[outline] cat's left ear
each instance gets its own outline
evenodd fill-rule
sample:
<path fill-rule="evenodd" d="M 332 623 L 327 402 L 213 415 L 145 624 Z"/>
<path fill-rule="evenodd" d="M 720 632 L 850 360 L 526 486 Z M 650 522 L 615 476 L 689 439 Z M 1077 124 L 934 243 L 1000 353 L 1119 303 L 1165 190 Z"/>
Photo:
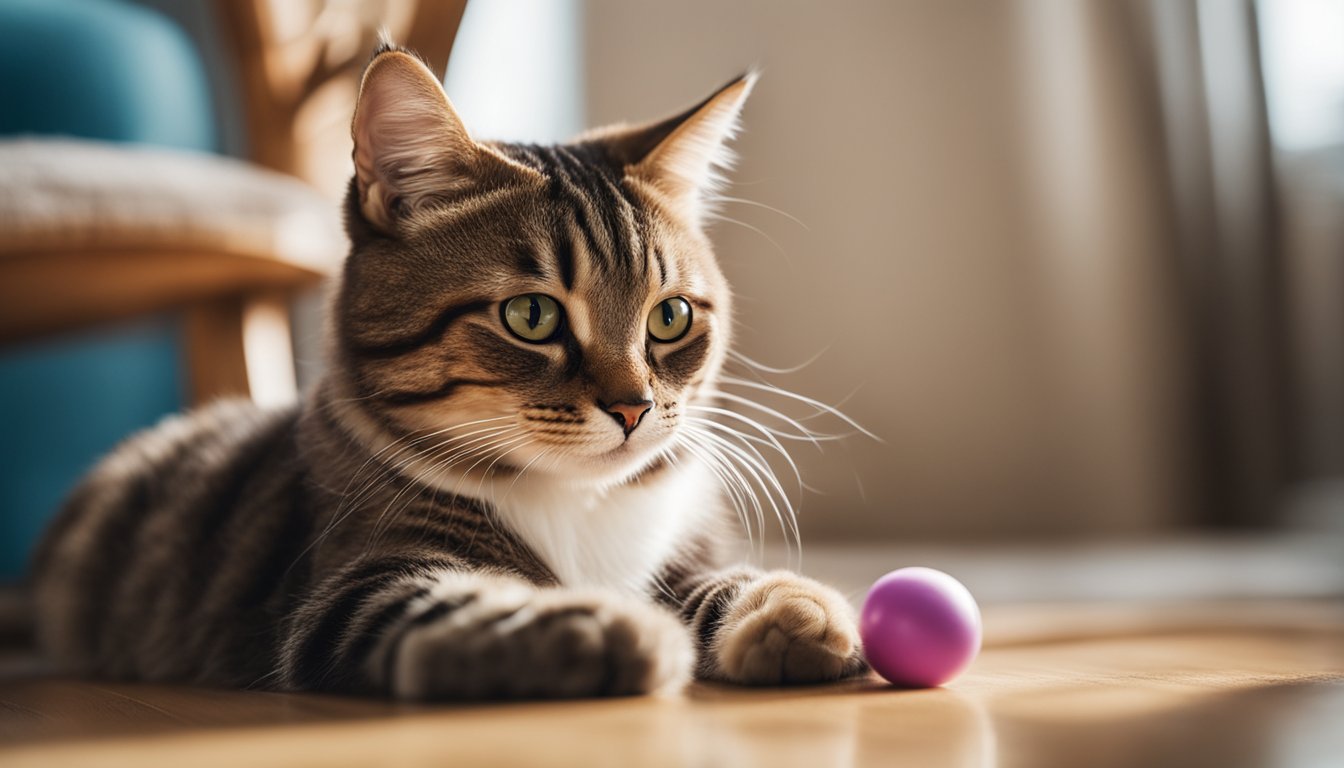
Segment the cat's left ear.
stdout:
<path fill-rule="evenodd" d="M 674 207 L 697 226 L 702 222 L 712 202 L 713 194 L 723 183 L 722 172 L 733 166 L 734 156 L 728 144 L 738 130 L 741 111 L 758 77 L 753 70 L 724 85 L 701 103 L 676 116 L 651 124 L 634 128 L 614 128 L 599 132 L 594 138 L 608 145 L 613 155 L 625 163 L 628 176 L 647 182 L 662 193 Z"/>

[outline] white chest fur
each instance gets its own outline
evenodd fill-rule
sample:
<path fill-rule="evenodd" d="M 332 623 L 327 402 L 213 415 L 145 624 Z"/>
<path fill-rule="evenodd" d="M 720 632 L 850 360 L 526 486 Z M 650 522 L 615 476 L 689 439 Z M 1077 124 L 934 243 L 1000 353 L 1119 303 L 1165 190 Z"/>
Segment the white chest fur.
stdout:
<path fill-rule="evenodd" d="M 712 524 L 720 508 L 719 487 L 711 471 L 692 456 L 682 455 L 677 463 L 644 482 L 602 490 L 564 483 L 537 473 L 485 483 L 446 471 L 436 471 L 434 465 L 412 459 L 403 466 L 404 473 L 450 494 L 488 498 L 504 524 L 538 555 L 564 585 L 615 589 L 632 593 L 646 593 L 659 569 L 669 561 L 688 537 Z M 368 417 L 339 398 L 334 405 L 345 424 L 379 455 L 394 445 Z"/>
<path fill-rule="evenodd" d="M 685 460 L 645 482 L 603 490 L 570 486 L 545 477 L 528 477 L 511 487 L 511 479 L 498 484 L 492 500 L 502 521 L 540 557 L 565 586 L 600 587 L 633 593 L 646 592 L 658 570 L 673 556 L 686 537 L 705 526 L 716 508 L 716 487 L 709 472 L 696 461 Z"/>

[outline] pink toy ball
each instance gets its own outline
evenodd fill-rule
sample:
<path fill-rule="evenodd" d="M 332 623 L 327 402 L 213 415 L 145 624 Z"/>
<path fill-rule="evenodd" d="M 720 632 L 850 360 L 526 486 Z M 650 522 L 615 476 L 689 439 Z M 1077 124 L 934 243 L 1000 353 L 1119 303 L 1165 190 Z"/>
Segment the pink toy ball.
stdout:
<path fill-rule="evenodd" d="M 935 687 L 949 682 L 965 671 L 981 649 L 982 623 L 979 607 L 966 587 L 947 573 L 924 567 L 908 567 L 893 571 L 880 578 L 869 591 L 861 611 L 860 634 L 866 656 L 873 669 L 891 683 L 906 687 Z"/>

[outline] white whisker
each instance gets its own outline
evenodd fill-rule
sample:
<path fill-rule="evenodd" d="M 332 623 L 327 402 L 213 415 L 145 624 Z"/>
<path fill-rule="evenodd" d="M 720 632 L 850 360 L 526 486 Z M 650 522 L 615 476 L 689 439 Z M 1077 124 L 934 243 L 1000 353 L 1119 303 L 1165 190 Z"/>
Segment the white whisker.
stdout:
<path fill-rule="evenodd" d="M 734 460 L 760 486 L 778 521 L 785 536 L 786 545 L 791 532 L 799 548 L 799 556 L 801 561 L 801 542 L 795 512 L 786 492 L 767 463 L 757 461 L 738 446 L 719 436 L 708 432 L 701 432 L 702 436 L 714 444 L 728 457 Z M 784 510 L 779 507 L 782 502 Z"/>
<path fill-rule="evenodd" d="M 810 429 L 797 420 L 775 409 L 750 399 L 728 392 L 719 390 L 712 393 L 713 397 L 746 406 L 780 420 L 797 430 L 799 434 L 794 434 L 776 430 L 771 430 L 778 437 L 805 441 L 813 444 L 817 449 L 821 450 L 820 442 L 840 440 L 843 436 L 820 433 Z"/>
<path fill-rule="evenodd" d="M 495 432 L 476 438 L 472 441 L 473 446 L 453 446 L 446 451 L 449 455 L 443 458 L 436 455 L 431 458 L 431 464 L 423 468 L 402 487 L 387 505 L 371 527 L 369 539 L 366 545 L 366 553 L 377 542 L 383 521 L 396 504 L 407 491 L 419 485 L 422 479 L 433 474 L 441 474 L 455 464 L 479 453 L 487 453 L 513 438 L 513 434 L 521 429 L 513 425 L 502 428 L 502 434 Z M 388 521 L 388 525 L 415 500 L 411 496 Z M 446 442 L 441 446 L 445 447 L 450 443 Z"/>
<path fill-rule="evenodd" d="M 353 498 L 343 493 L 340 503 L 321 533 L 300 552 L 286 569 L 286 574 L 311 551 L 318 546 L 345 520 L 359 508 L 359 504 L 366 498 L 379 483 L 380 478 L 376 476 L 365 483 Z M 510 417 L 498 417 L 493 419 L 484 419 L 446 427 L 416 438 L 409 443 L 396 449 L 398 453 L 422 441 L 436 436 L 450 430 L 466 426 L 509 418 Z M 412 437 L 407 435 L 394 441 L 368 458 L 352 476 L 346 490 L 378 455 Z M 424 456 L 424 452 L 413 449 L 413 455 L 402 462 L 398 462 L 392 471 L 398 473 L 418 458 Z M 505 430 L 507 426 L 496 426 L 468 433 L 473 435 L 480 431 Z M 441 448 L 442 444 L 430 449 L 431 453 Z M 388 478 L 381 478 L 384 483 L 388 482 Z"/>
<path fill-rule="evenodd" d="M 711 220 L 721 220 L 730 223 L 736 224 L 756 233 L 765 239 L 785 257 L 786 261 L 791 261 L 787 250 L 768 234 L 759 228 L 748 223 L 727 216 L 719 212 L 713 212 L 707 217 Z"/>
<path fill-rule="evenodd" d="M 528 470 L 542 458 L 552 452 L 552 448 L 544 448 L 531 460 L 520 469 L 503 495 L 496 499 L 497 505 L 507 499 L 519 481 Z"/>
<path fill-rule="evenodd" d="M 748 510 L 748 499 L 756 507 L 757 517 L 763 526 L 763 510 L 755 497 L 745 485 L 745 480 L 739 474 L 734 478 L 722 457 L 696 442 L 692 439 L 697 436 L 694 430 L 685 429 L 677 436 L 676 443 L 697 459 L 718 478 L 742 524 L 748 539 L 749 546 L 755 549 L 755 540 Z"/>
<path fill-rule="evenodd" d="M 716 200 L 753 206 L 775 213 L 795 223 L 806 230 L 810 230 L 810 227 L 800 219 L 776 207 L 748 199 L 728 196 L 724 195 L 715 195 Z"/>
<path fill-rule="evenodd" d="M 688 422 L 706 428 L 712 429 L 721 434 L 743 441 L 746 448 L 751 451 L 762 463 L 767 463 L 767 459 L 752 443 L 758 443 L 774 449 L 786 462 L 790 468 L 800 491 L 805 487 L 799 469 L 781 443 L 769 436 L 769 440 L 745 434 L 725 424 L 708 419 L 690 416 L 686 416 Z"/>
<path fill-rule="evenodd" d="M 743 494 L 749 499 L 755 512 L 760 529 L 764 534 L 764 507 L 759 496 L 764 495 L 787 538 L 788 532 L 774 494 L 776 490 L 792 515 L 792 507 L 788 500 L 787 495 L 774 477 L 773 471 L 766 466 L 759 468 L 765 470 L 763 475 L 754 463 L 735 452 L 727 441 L 707 431 L 688 426 L 688 432 L 695 435 L 702 441 L 700 448 L 716 457 L 726 472 L 734 477 Z M 761 494 L 753 493 L 753 479 L 755 487 L 761 489 Z M 774 481 L 773 485 L 766 480 L 764 474 Z"/>
<path fill-rule="evenodd" d="M 511 419 L 506 416 L 474 421 L 437 430 L 415 439 L 397 450 L 397 455 L 428 439 L 452 430 L 483 423 Z M 353 496 L 343 496 L 341 506 L 356 505 L 364 499 L 366 493 L 378 484 L 379 477 L 375 475 Z M 425 457 L 426 451 L 412 450 L 412 455 L 403 461 L 394 456 L 387 462 L 383 463 L 384 469 L 389 462 L 395 464 L 393 471 L 399 473 L 412 463 Z M 507 424 L 480 428 L 463 434 L 450 436 L 447 441 L 459 441 L 475 435 L 509 429 Z M 392 446 L 387 446 L 365 462 L 355 474 L 356 477 L 375 458 Z M 434 453 L 444 446 L 441 442 L 427 452 Z"/>
<path fill-rule="evenodd" d="M 879 442 L 885 442 L 850 417 L 837 409 L 813 398 L 802 395 L 771 385 L 763 384 L 725 375 L 720 377 L 720 381 L 727 384 L 745 387 L 760 391 L 764 391 L 781 397 L 801 402 L 821 412 L 834 416 L 868 437 Z"/>
<path fill-rule="evenodd" d="M 829 349 L 829 345 L 802 363 L 795 366 L 784 368 L 770 367 L 734 350 L 728 351 L 729 358 L 758 372 L 780 375 L 796 373 L 810 366 L 823 356 Z"/>

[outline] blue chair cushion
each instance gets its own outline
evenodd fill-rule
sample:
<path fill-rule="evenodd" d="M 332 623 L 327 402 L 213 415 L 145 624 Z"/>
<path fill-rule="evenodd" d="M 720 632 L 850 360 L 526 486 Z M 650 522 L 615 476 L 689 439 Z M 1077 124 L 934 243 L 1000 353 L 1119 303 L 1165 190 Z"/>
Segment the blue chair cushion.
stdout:
<path fill-rule="evenodd" d="M 115 0 L 3 0 L 0 4 L 0 134 L 50 134 L 208 150 L 217 149 L 207 73 L 190 39 L 166 17 L 143 7 Z M 0 445 L 0 580 L 20 578 L 37 535 L 81 474 L 124 436 L 183 406 L 178 320 L 162 317 L 0 353 L 0 423 L 5 426 Z"/>

